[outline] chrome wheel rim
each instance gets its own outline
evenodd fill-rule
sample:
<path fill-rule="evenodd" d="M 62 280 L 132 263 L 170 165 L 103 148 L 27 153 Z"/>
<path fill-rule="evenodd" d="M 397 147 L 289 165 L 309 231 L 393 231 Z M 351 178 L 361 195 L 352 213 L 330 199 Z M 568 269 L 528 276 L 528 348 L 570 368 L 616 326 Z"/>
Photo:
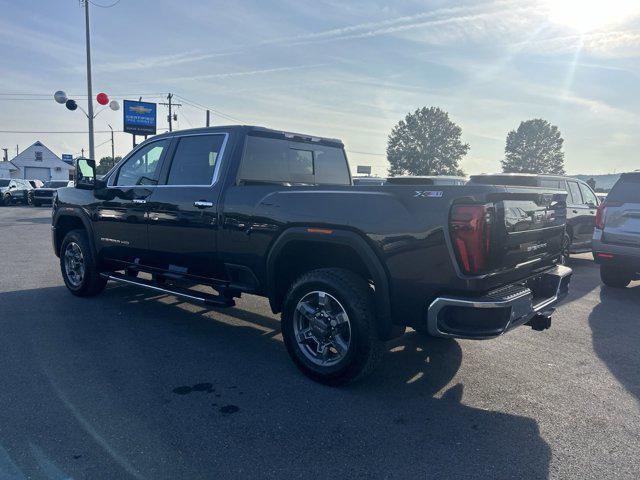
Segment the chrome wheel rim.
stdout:
<path fill-rule="evenodd" d="M 68 281 L 75 287 L 79 287 L 83 281 L 85 273 L 85 266 L 82 251 L 78 244 L 74 242 L 70 242 L 65 248 L 64 259 L 65 271 Z"/>
<path fill-rule="evenodd" d="M 302 297 L 295 308 L 293 326 L 294 333 L 297 344 L 304 356 L 313 363 L 320 366 L 330 366 L 335 365 L 344 359 L 348 353 L 352 338 L 350 321 L 346 311 L 337 299 L 325 291 L 312 291 Z"/>

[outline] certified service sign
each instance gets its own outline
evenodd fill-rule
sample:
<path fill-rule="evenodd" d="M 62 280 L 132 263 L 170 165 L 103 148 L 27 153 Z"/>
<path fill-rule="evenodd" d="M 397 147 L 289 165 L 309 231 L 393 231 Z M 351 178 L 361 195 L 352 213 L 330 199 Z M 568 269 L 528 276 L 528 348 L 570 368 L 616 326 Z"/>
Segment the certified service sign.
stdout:
<path fill-rule="evenodd" d="M 156 115 L 157 105 L 154 103 L 136 101 L 124 100 L 123 105 L 123 120 L 124 132 L 130 133 L 136 135 L 156 135 Z"/>

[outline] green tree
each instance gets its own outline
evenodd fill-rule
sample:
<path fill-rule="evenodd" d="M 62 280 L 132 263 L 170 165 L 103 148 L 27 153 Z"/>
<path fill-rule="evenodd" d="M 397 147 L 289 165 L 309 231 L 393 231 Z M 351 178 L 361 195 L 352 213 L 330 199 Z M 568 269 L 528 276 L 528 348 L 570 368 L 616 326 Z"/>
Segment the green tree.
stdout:
<path fill-rule="evenodd" d="M 564 174 L 564 153 L 562 149 L 564 141 L 557 126 L 551 125 L 548 121 L 541 119 L 533 119 L 521 122 L 517 130 L 510 131 L 507 136 L 505 150 L 505 157 L 502 163 L 503 171 L 509 173 Z"/>
<path fill-rule="evenodd" d="M 115 164 L 121 160 L 121 156 L 116 156 L 115 159 L 110 156 L 106 156 L 101 158 L 96 168 L 96 175 L 103 175 L 107 173 Z"/>
<path fill-rule="evenodd" d="M 406 175 L 464 175 L 459 163 L 469 150 L 469 144 L 461 142 L 461 128 L 449 119 L 448 113 L 437 107 L 424 107 L 408 114 L 393 128 L 388 140 L 387 151 L 387 156 L 390 166 L 388 172 L 389 176 Z"/>

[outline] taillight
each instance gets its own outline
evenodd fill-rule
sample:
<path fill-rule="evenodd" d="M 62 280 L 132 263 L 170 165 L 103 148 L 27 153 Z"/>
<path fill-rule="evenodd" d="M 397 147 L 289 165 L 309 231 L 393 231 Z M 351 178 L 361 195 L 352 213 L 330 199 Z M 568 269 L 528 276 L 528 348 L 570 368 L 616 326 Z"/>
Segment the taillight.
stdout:
<path fill-rule="evenodd" d="M 623 202 L 605 201 L 599 205 L 596 212 L 595 227 L 601 230 L 603 230 L 605 226 L 605 215 L 607 207 L 617 207 L 623 205 Z"/>
<path fill-rule="evenodd" d="M 477 274 L 485 270 L 488 264 L 491 236 L 492 209 L 486 205 L 454 205 L 451 210 L 450 229 L 453 243 L 459 263 L 465 274 Z"/>

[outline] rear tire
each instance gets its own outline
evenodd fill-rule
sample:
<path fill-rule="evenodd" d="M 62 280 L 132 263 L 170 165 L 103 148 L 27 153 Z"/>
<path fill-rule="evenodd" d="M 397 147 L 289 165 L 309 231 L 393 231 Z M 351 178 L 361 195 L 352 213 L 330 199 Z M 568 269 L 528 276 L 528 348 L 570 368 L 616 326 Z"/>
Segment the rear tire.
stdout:
<path fill-rule="evenodd" d="M 2 205 L 4 206 L 8 206 L 12 204 L 14 202 L 10 193 L 7 193 L 3 196 L 2 201 Z"/>
<path fill-rule="evenodd" d="M 91 250 L 87 234 L 84 230 L 71 230 L 65 237 L 62 243 L 60 251 L 60 265 L 63 279 L 70 292 L 74 295 L 82 297 L 88 297 L 97 295 L 103 291 L 107 283 L 107 279 L 100 276 L 95 259 Z"/>
<path fill-rule="evenodd" d="M 603 283 L 608 286 L 614 288 L 625 288 L 632 280 L 633 274 L 627 271 L 622 268 L 609 265 L 600 265 L 600 276 Z"/>
<path fill-rule="evenodd" d="M 311 270 L 299 278 L 291 286 L 285 298 L 282 316 L 282 329 L 284 342 L 293 361 L 303 373 L 315 381 L 334 386 L 346 384 L 357 380 L 371 373 L 383 358 L 383 342 L 379 340 L 377 332 L 373 293 L 365 280 L 351 271 L 334 268 Z"/>

